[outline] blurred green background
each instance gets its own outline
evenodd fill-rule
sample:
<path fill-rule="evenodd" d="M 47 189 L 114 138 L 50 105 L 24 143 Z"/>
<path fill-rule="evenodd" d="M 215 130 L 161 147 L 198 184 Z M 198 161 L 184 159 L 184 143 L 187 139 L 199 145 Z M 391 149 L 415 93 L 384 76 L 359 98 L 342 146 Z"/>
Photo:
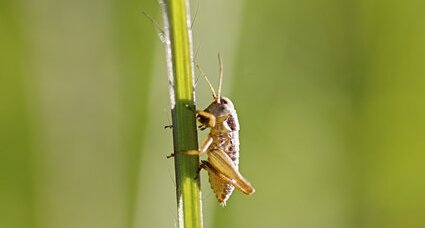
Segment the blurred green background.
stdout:
<path fill-rule="evenodd" d="M 218 76 L 217 52 L 221 52 L 225 65 L 224 94 L 234 100 L 241 124 L 241 172 L 258 190 L 251 198 L 235 191 L 225 208 L 219 207 L 208 185 L 207 177 L 202 173 L 204 217 L 205 227 L 383 228 L 425 228 L 425 1 L 421 0 L 309 0 L 258 1 L 252 0 L 212 1 L 192 0 L 192 14 L 198 11 L 194 27 L 195 46 L 198 50 L 197 61 L 216 85 Z M 160 8 L 155 0 L 128 1 L 108 0 L 99 1 L 7 0 L 0 3 L 0 228 L 109 228 L 174 227 L 176 223 L 176 205 L 173 161 L 164 158 L 172 151 L 171 131 L 162 129 L 171 122 L 170 117 L 164 48 L 152 23 L 142 15 L 143 10 L 162 24 Z M 205 81 L 200 77 L 197 88 L 198 108 L 206 107 L 212 98 Z"/>

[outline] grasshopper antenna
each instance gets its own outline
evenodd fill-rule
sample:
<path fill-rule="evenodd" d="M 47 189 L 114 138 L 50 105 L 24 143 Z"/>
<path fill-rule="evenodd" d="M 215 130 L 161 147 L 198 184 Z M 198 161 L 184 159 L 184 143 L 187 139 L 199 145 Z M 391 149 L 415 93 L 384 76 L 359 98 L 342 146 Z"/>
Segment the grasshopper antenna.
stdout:
<path fill-rule="evenodd" d="M 164 44 L 164 40 L 165 32 L 162 28 L 157 21 L 156 21 L 147 13 L 143 11 L 142 10 L 143 15 L 153 24 L 155 28 L 159 33 L 158 35 L 162 43 L 163 42 Z"/>
<path fill-rule="evenodd" d="M 198 54 L 198 52 L 200 48 L 200 43 L 196 49 L 194 57 L 194 61 L 195 63 L 198 61 L 196 61 Z M 196 87 L 200 76 L 198 74 L 195 80 L 195 87 Z"/>
<path fill-rule="evenodd" d="M 198 3 L 195 13 L 193 19 L 191 23 L 191 28 L 192 30 L 195 23 L 198 13 L 199 9 L 199 3 Z"/>
<path fill-rule="evenodd" d="M 219 81 L 218 94 L 217 98 L 219 104 L 220 103 L 222 87 L 223 75 L 223 62 L 220 54 L 219 52 L 218 56 L 220 68 L 219 71 Z"/>
<path fill-rule="evenodd" d="M 205 73 L 204 73 L 198 64 L 196 64 L 197 69 L 198 69 L 205 78 L 212 92 L 214 99 L 217 99 L 218 98 L 212 85 Z"/>

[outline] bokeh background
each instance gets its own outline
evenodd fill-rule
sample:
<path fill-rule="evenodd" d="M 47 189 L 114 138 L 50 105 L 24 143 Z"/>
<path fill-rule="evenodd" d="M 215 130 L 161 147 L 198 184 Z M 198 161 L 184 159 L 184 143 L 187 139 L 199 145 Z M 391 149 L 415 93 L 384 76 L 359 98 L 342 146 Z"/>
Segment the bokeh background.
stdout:
<path fill-rule="evenodd" d="M 202 174 L 204 218 L 205 228 L 224 227 L 370 228 L 420 228 L 425 226 L 425 0 L 292 0 L 276 1 L 236 0 L 192 0 L 192 15 L 197 14 L 193 30 L 198 62 L 213 82 L 217 84 L 218 72 L 217 53 L 221 52 L 225 65 L 224 94 L 234 100 L 241 124 L 241 156 L 240 169 L 258 191 L 250 198 L 236 191 L 224 209 L 219 206 L 208 185 L 207 177 Z M 160 7 L 155 0 L 71 0 L 7 0 L 0 3 L 0 228 L 109 228 L 176 227 L 176 205 L 173 161 L 164 157 L 172 152 L 171 131 L 162 128 L 171 123 L 170 117 L 164 49 L 154 25 L 142 14 L 144 10 L 161 25 Z M 211 94 L 202 76 L 197 83 L 197 103 L 200 108 L 207 106 L 211 99 Z"/>

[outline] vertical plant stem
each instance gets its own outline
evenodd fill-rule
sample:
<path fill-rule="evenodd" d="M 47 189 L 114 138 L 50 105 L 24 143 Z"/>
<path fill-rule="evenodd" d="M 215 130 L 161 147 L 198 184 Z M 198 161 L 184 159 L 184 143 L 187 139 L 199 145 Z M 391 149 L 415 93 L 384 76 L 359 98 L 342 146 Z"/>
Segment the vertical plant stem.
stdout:
<path fill-rule="evenodd" d="M 169 85 L 172 116 L 176 183 L 177 202 L 178 224 L 180 228 L 195 228 L 202 227 L 202 214 L 200 184 L 199 178 L 195 179 L 199 165 L 199 156 L 188 155 L 178 152 L 198 149 L 196 124 L 193 110 L 195 106 L 193 62 L 192 40 L 190 26 L 189 1 L 183 0 L 163 0 L 162 4 L 164 17 L 167 64 L 169 77 Z"/>

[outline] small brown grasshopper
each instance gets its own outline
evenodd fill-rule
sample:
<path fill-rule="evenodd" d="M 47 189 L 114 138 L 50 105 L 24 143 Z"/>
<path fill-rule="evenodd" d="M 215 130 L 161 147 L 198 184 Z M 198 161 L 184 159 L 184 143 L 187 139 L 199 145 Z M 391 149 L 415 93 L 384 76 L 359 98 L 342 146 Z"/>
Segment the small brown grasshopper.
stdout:
<path fill-rule="evenodd" d="M 209 85 L 213 95 L 214 100 L 204 111 L 196 111 L 196 115 L 197 119 L 200 124 L 199 129 L 204 130 L 209 127 L 211 130 L 207 138 L 198 151 L 186 151 L 187 154 L 198 155 L 207 153 L 209 160 L 203 160 L 200 168 L 204 168 L 208 171 L 210 184 L 213 191 L 214 191 L 219 203 L 224 206 L 235 188 L 247 195 L 253 194 L 255 190 L 251 185 L 240 173 L 238 169 L 239 159 L 239 126 L 237 114 L 233 104 L 228 98 L 221 96 L 221 91 L 223 75 L 223 63 L 219 54 L 220 71 L 218 93 L 216 94 L 212 85 L 202 70 L 197 66 Z"/>

